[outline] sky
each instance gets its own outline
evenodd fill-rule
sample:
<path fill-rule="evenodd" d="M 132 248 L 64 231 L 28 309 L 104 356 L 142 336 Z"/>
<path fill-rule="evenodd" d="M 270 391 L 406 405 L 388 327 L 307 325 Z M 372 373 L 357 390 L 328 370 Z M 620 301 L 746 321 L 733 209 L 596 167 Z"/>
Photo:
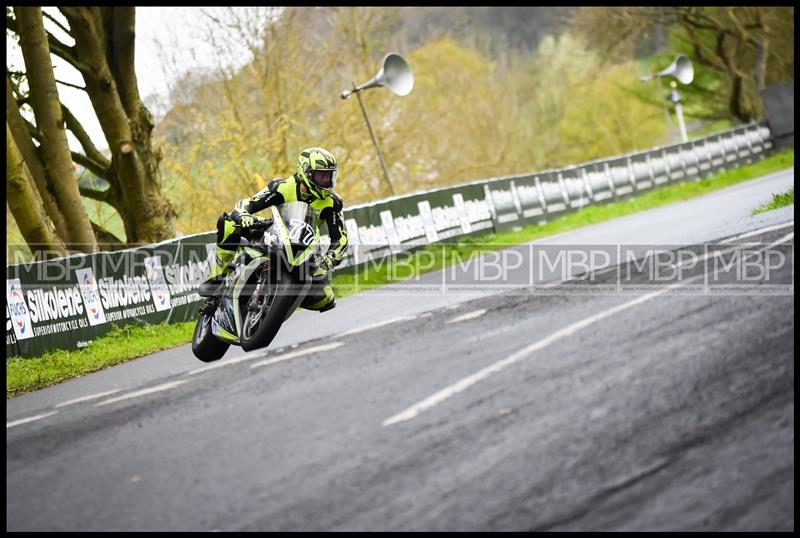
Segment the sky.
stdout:
<path fill-rule="evenodd" d="M 206 19 L 201 11 L 220 16 L 225 14 L 229 8 L 185 7 L 136 7 L 136 27 L 135 64 L 140 95 L 158 121 L 167 111 L 164 106 L 165 99 L 180 70 L 193 69 L 213 69 L 219 60 L 218 51 L 213 48 L 201 30 Z M 88 96 L 83 91 L 58 84 L 58 91 L 62 102 L 78 118 L 97 147 L 101 150 L 108 147 Z M 83 86 L 83 80 L 78 71 L 59 58 L 51 55 L 57 80 Z M 7 65 L 11 70 L 24 70 L 24 61 L 18 45 L 9 37 L 7 31 Z M 45 18 L 45 27 L 70 46 L 75 42 Z M 55 8 L 45 6 L 43 10 L 67 24 Z M 68 133 L 71 148 L 81 150 L 78 142 Z M 243 56 L 225 59 L 233 64 L 242 63 Z M 160 96 L 159 100 L 152 97 Z"/>

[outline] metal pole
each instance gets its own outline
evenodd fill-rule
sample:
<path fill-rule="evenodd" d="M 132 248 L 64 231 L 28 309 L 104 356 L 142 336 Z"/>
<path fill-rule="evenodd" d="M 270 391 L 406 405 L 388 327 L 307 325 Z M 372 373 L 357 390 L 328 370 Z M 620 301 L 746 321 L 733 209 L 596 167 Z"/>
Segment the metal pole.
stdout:
<path fill-rule="evenodd" d="M 677 85 L 673 80 L 670 85 L 671 89 L 670 100 L 674 103 L 676 114 L 678 121 L 681 138 L 683 142 L 688 142 L 688 138 L 685 125 L 683 116 L 682 107 L 679 95 L 676 88 Z"/>
<path fill-rule="evenodd" d="M 355 91 L 358 101 L 365 119 L 368 129 L 370 135 L 377 152 L 378 156 L 383 172 L 385 180 L 393 196 L 397 196 L 390 180 L 388 171 L 377 141 L 373 131 L 364 105 L 359 91 Z M 356 88 L 355 82 L 352 82 L 354 89 Z"/>

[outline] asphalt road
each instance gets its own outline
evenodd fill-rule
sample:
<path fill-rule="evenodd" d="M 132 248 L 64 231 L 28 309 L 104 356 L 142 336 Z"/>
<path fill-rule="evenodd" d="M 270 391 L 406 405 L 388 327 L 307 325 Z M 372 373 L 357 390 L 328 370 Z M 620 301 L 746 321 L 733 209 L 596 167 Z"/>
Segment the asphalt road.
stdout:
<path fill-rule="evenodd" d="M 7 401 L 7 530 L 794 530 L 794 440 L 793 285 L 790 293 L 718 294 L 686 291 L 718 274 L 701 262 L 673 290 L 661 285 L 629 293 L 563 290 L 557 293 L 525 288 L 498 294 L 491 287 L 476 294 L 418 294 L 418 309 L 373 316 L 371 324 L 398 320 L 368 329 L 363 322 L 351 325 L 349 336 L 340 329 L 303 341 L 285 340 L 269 350 L 228 356 L 210 368 L 196 360 L 168 371 L 145 367 L 155 356 L 135 362 L 148 372 L 129 385 L 101 384 L 121 374 L 102 372 L 71 383 L 92 399 L 69 403 L 70 389 L 53 388 Z M 793 208 L 752 219 L 743 214 L 733 218 L 721 205 L 707 229 L 722 226 L 727 231 L 697 242 L 770 228 L 746 241 L 793 243 Z M 773 281 L 793 283 L 793 266 L 789 262 L 774 270 Z M 612 270 L 597 277 L 593 291 L 618 281 L 621 273 Z M 687 244 L 675 229 L 659 243 Z M 629 284 L 641 284 L 646 275 L 635 268 Z M 686 203 L 670 207 L 684 217 Z"/>
<path fill-rule="evenodd" d="M 794 182 L 793 167 L 755 180 L 746 182 L 687 201 L 633 214 L 609 221 L 536 240 L 532 244 L 510 247 L 507 252 L 522 252 L 524 259 L 529 259 L 528 250 L 537 246 L 572 245 L 680 245 L 701 243 L 793 220 L 793 206 L 751 217 L 752 209 L 770 200 L 773 193 L 785 192 Z M 433 271 L 413 280 L 337 300 L 337 309 L 322 314 L 305 311 L 297 312 L 284 324 L 270 347 L 276 349 L 422 314 L 435 309 L 449 307 L 500 292 L 502 286 L 525 286 L 530 284 L 527 265 L 504 274 L 505 280 L 488 285 L 468 269 L 454 275 L 449 271 Z M 149 355 L 100 372 L 21 396 L 7 402 L 7 419 L 14 420 L 31 416 L 60 403 L 112 390 L 130 390 L 197 368 L 197 362 L 188 345 Z M 534 274 L 535 284 L 561 279 L 561 274 Z M 226 354 L 225 359 L 247 356 L 240 348 L 231 347 Z M 447 285 L 457 281 L 460 286 Z"/>

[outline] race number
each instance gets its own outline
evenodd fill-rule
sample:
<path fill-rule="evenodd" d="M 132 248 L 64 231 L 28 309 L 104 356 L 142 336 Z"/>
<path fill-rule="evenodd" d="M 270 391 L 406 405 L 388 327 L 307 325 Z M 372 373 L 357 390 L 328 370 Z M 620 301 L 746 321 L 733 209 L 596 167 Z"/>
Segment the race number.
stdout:
<path fill-rule="evenodd" d="M 314 237 L 314 230 L 309 224 L 302 220 L 296 219 L 291 219 L 290 224 L 289 237 L 291 242 L 296 243 L 300 243 L 307 247 L 311 243 Z"/>

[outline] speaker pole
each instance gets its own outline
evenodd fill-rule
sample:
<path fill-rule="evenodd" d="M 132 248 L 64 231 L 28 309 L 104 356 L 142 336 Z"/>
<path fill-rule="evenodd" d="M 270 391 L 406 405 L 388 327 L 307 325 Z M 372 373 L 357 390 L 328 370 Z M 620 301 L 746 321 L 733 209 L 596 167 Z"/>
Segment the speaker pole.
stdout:
<path fill-rule="evenodd" d="M 679 128 L 682 142 L 688 142 L 688 138 L 683 116 L 681 101 L 676 87 L 677 85 L 675 81 L 670 82 L 671 91 L 669 99 L 673 102 L 678 120 Z"/>
<path fill-rule="evenodd" d="M 392 196 L 396 196 L 396 194 L 390 179 L 387 167 L 383 157 L 377 140 L 375 136 L 369 120 L 368 115 L 361 96 L 360 91 L 355 90 L 351 93 L 356 93 L 357 98 L 370 134 L 371 138 L 376 150 L 382 169 L 385 181 L 389 187 Z M 355 82 L 352 82 L 354 88 L 356 88 Z"/>
<path fill-rule="evenodd" d="M 384 177 L 392 196 L 397 196 L 389 176 L 389 172 L 367 114 L 360 92 L 362 90 L 377 87 L 388 87 L 395 95 L 402 96 L 408 95 L 413 88 L 413 75 L 409 66 L 403 57 L 395 53 L 388 53 L 383 59 L 381 67 L 374 77 L 360 86 L 356 86 L 354 81 L 351 81 L 353 89 L 343 91 L 340 95 L 340 99 L 348 99 L 354 92 L 357 96 L 358 101 L 378 156 Z"/>
<path fill-rule="evenodd" d="M 682 55 L 678 55 L 670 66 L 658 72 L 640 77 L 640 82 L 646 82 L 657 77 L 659 78 L 668 76 L 677 80 L 686 85 L 690 84 L 694 79 L 694 70 L 690 60 Z M 676 114 L 678 121 L 680 134 L 682 142 L 688 142 L 688 137 L 684 121 L 682 107 L 680 97 L 677 90 L 677 84 L 674 80 L 669 82 L 671 90 L 668 98 L 674 105 Z M 666 117 L 669 119 L 668 112 Z M 671 130 L 671 121 L 669 121 L 670 125 Z"/>

